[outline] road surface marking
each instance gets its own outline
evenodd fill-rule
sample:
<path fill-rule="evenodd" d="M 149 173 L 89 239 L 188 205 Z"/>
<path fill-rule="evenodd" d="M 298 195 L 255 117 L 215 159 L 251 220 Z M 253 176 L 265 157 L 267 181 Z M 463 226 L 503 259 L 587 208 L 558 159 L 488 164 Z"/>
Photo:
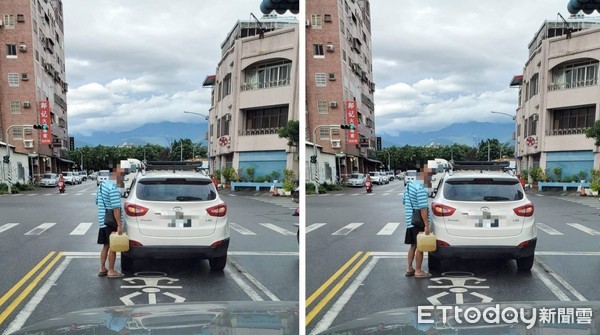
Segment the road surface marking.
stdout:
<path fill-rule="evenodd" d="M 582 231 L 590 235 L 600 235 L 600 232 L 577 223 L 565 223 L 568 225 L 572 227 Z"/>
<path fill-rule="evenodd" d="M 531 272 L 537 276 L 550 290 L 559 300 L 564 301 L 571 301 L 571 300 L 564 291 L 563 291 L 555 284 L 554 284 L 545 272 L 545 270 L 540 271 L 537 266 L 534 265 L 534 267 L 532 267 Z"/>
<path fill-rule="evenodd" d="M 400 223 L 396 222 L 389 222 L 391 223 L 387 223 L 377 234 L 378 235 L 392 235 L 395 231 L 400 225 Z"/>
<path fill-rule="evenodd" d="M 362 223 L 351 223 L 331 234 L 334 235 L 348 235 L 348 234 L 362 225 L 364 224 Z"/>
<path fill-rule="evenodd" d="M 311 225 L 306 227 L 305 232 L 306 233 L 308 233 L 317 229 L 321 227 L 326 225 L 326 223 L 314 223 Z"/>
<path fill-rule="evenodd" d="M 356 259 L 362 255 L 362 251 L 359 251 L 351 258 L 337 271 L 320 287 L 306 300 L 306 308 L 324 291 L 353 263 Z"/>
<path fill-rule="evenodd" d="M 250 298 L 254 301 L 264 301 L 264 299 L 248 284 L 247 284 L 238 272 L 237 269 L 234 271 L 231 270 L 229 266 L 225 266 L 224 273 L 235 281 Z"/>
<path fill-rule="evenodd" d="M 333 196 L 342 196 L 345 194 L 336 194 Z"/>
<path fill-rule="evenodd" d="M 82 222 L 69 234 L 72 235 L 85 235 L 86 233 L 93 224 L 94 223 L 86 222 Z"/>
<path fill-rule="evenodd" d="M 346 283 L 361 266 L 370 256 L 370 254 L 368 251 L 353 267 L 349 272 L 344 275 L 344 276 L 327 294 L 306 316 L 305 325 L 308 325 L 314 318 L 325 306 L 341 289 Z M 306 305 L 308 307 L 308 301 Z"/>
<path fill-rule="evenodd" d="M 14 197 L 23 196 L 23 194 L 18 193 L 16 194 L 15 194 L 10 195 Z"/>
<path fill-rule="evenodd" d="M 557 274 L 548 266 L 538 258 L 538 259 L 535 260 L 544 268 L 546 272 L 550 273 L 554 278 L 557 281 L 573 294 L 579 301 L 587 301 L 587 299 L 572 286 L 565 280 L 560 276 Z"/>
<path fill-rule="evenodd" d="M 57 223 L 44 223 L 40 225 L 26 233 L 24 234 L 27 235 L 40 235 L 48 229 L 55 225 Z"/>
<path fill-rule="evenodd" d="M 0 298 L 0 306 L 2 306 L 16 291 L 20 289 L 20 287 L 24 285 L 25 282 L 39 270 L 55 253 L 56 252 L 52 251 L 33 268 L 16 284 L 5 294 Z"/>
<path fill-rule="evenodd" d="M 39 282 L 50 270 L 62 256 L 62 253 L 59 252 L 54 258 L 38 275 L 16 298 L 12 302 L 0 315 L 0 326 L 6 319 L 16 308 L 31 292 Z M 42 261 L 45 262 L 45 260 Z"/>
<path fill-rule="evenodd" d="M 537 223 L 538 229 L 539 229 L 545 232 L 550 235 L 564 235 L 564 234 L 553 228 L 543 223 L 539 223 L 539 222 Z"/>
<path fill-rule="evenodd" d="M 80 196 L 84 194 L 80 192 L 75 194 L 76 196 Z"/>
<path fill-rule="evenodd" d="M 255 233 L 235 223 L 230 223 L 230 228 L 239 233 L 243 235 L 256 235 Z"/>
<path fill-rule="evenodd" d="M 269 223 L 258 223 L 261 225 L 267 228 L 279 233 L 283 235 L 291 235 L 296 236 L 296 234 L 295 232 L 291 232 L 285 229 Z"/>
<path fill-rule="evenodd" d="M 18 223 L 7 223 L 1 226 L 0 227 L 0 233 L 1 233 L 8 230 L 9 229 L 14 227 L 20 224 Z"/>
<path fill-rule="evenodd" d="M 358 289 L 363 283 L 366 278 L 370 273 L 380 259 L 372 258 L 367 264 L 350 285 L 340 296 L 334 304 L 321 319 L 309 334 L 316 334 L 329 328 L 335 319 Z"/>
<path fill-rule="evenodd" d="M 253 276 L 245 270 L 236 262 L 232 259 L 231 258 L 227 260 L 231 264 L 241 273 L 253 284 L 267 296 L 273 301 L 280 301 L 280 299 L 276 296 L 262 284 Z"/>
<path fill-rule="evenodd" d="M 70 263 L 72 259 L 65 258 L 52 274 L 21 311 L 20 311 L 7 328 L 3 334 L 10 334 L 22 328 L 28 319 L 50 290 L 55 286 L 58 279 Z"/>
<path fill-rule="evenodd" d="M 29 194 L 26 196 L 31 197 L 36 196 L 39 194 Z"/>

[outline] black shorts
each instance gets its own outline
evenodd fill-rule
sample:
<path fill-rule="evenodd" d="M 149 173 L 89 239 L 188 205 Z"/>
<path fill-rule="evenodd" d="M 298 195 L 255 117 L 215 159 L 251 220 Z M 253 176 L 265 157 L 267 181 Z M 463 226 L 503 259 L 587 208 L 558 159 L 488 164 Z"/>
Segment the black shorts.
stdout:
<path fill-rule="evenodd" d="M 412 227 L 406 229 L 405 240 L 404 244 L 416 244 L 417 242 L 417 236 L 419 232 L 423 232 L 424 231 L 424 227 L 422 230 L 417 229 L 419 228 Z"/>
<path fill-rule="evenodd" d="M 97 244 L 108 245 L 110 244 L 110 236 L 112 233 L 117 231 L 116 229 L 114 230 L 108 227 L 102 227 L 104 228 L 99 228 L 98 238 L 97 240 Z"/>

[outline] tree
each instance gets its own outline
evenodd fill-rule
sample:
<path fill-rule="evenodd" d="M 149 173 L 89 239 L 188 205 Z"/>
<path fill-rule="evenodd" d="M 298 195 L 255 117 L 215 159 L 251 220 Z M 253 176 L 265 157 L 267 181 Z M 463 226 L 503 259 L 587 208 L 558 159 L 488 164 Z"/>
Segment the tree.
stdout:
<path fill-rule="evenodd" d="M 278 134 L 280 138 L 287 138 L 288 140 L 288 145 L 291 146 L 298 147 L 299 145 L 299 121 L 295 120 L 289 120 L 285 127 L 281 128 L 278 130 Z"/>
<path fill-rule="evenodd" d="M 596 146 L 600 146 L 600 120 L 597 120 L 592 127 L 588 128 L 585 130 L 585 134 L 587 138 L 593 138 L 595 141 L 594 145 L 595 144 Z"/>

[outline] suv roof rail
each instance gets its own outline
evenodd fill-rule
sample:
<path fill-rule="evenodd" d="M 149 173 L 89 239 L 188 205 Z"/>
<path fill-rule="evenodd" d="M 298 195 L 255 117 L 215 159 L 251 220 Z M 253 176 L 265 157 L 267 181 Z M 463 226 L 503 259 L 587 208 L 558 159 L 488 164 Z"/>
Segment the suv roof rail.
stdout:
<path fill-rule="evenodd" d="M 510 163 L 509 161 L 451 161 L 450 163 L 451 169 L 455 171 L 458 170 L 485 170 L 492 171 L 490 170 L 504 171 L 509 169 Z"/>
<path fill-rule="evenodd" d="M 156 170 L 162 170 L 185 171 L 189 171 L 204 172 L 205 173 L 202 167 L 202 163 L 188 162 L 166 161 L 147 161 L 145 165 L 145 171 Z"/>

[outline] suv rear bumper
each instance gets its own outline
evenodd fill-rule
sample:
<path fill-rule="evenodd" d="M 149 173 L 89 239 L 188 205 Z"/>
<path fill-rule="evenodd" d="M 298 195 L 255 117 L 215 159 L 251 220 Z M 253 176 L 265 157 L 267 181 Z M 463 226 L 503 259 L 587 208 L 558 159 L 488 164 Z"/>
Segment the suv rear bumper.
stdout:
<path fill-rule="evenodd" d="M 213 259 L 211 258 L 226 256 L 230 239 L 228 238 L 224 240 L 223 239 L 221 244 L 215 247 L 205 246 L 136 246 L 130 245 L 129 251 L 122 254 L 135 259 L 150 258 L 196 258 Z"/>
<path fill-rule="evenodd" d="M 459 258 L 482 259 L 498 258 L 515 259 L 526 257 L 534 255 L 535 248 L 537 242 L 537 238 L 533 238 L 526 246 L 438 246 L 436 251 L 430 253 L 432 256 L 443 259 L 450 258 Z"/>

